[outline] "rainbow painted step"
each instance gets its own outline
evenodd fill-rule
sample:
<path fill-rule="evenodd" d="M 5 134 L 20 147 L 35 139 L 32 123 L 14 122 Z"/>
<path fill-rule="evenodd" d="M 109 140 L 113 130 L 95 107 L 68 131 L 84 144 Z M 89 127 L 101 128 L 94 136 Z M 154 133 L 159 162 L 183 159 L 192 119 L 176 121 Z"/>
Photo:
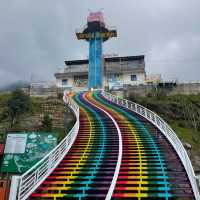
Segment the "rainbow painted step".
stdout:
<path fill-rule="evenodd" d="M 121 166 L 115 189 L 112 198 L 113 199 L 184 199 L 195 199 L 192 189 L 185 170 L 178 156 L 173 148 L 168 141 L 156 127 L 142 117 L 127 109 L 111 102 L 107 100 L 99 93 L 94 93 L 93 95 L 96 101 L 101 103 L 108 112 L 114 116 L 121 130 L 123 145 L 122 159 Z"/>
<path fill-rule="evenodd" d="M 135 113 L 108 100 L 99 92 L 82 92 L 75 95 L 74 99 L 80 107 L 80 127 L 78 135 L 71 149 L 62 161 L 52 173 L 39 187 L 31 196 L 30 199 L 106 199 L 109 191 L 113 189 L 111 199 L 167 199 L 165 200 L 174 199 L 191 200 L 195 198 L 186 172 L 175 150 L 162 133 L 155 126 L 145 119 Z M 119 172 L 117 175 L 116 183 L 112 189 L 112 182 L 116 171 L 118 159 L 120 154 L 119 149 L 119 137 L 117 127 L 120 131 L 122 140 L 122 154 Z"/>
<path fill-rule="evenodd" d="M 105 199 L 111 184 L 117 163 L 118 155 L 118 137 L 115 125 L 113 123 L 105 113 L 97 109 L 86 101 L 83 94 L 77 94 L 74 98 L 81 108 L 80 113 L 80 127 L 79 132 L 74 144 L 71 149 L 62 161 L 54 171 L 30 197 L 32 199 L 36 198 L 57 199 L 67 198 L 70 199 L 83 199 L 87 197 L 92 199 L 96 198 Z"/>

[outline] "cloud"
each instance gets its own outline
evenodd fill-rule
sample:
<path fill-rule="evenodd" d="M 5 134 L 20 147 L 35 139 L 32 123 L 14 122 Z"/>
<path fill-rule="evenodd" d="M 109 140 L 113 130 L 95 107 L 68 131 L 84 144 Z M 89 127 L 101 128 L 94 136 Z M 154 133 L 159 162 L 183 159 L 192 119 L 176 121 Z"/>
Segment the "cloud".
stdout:
<path fill-rule="evenodd" d="M 161 73 L 165 79 L 169 79 L 172 77 L 177 77 L 181 80 L 199 80 L 200 68 L 200 60 L 199 56 L 200 42 L 200 14 L 198 9 L 200 6 L 200 1 L 194 0 L 170 0 L 166 1 L 152 0 L 123 0 L 87 0 L 78 0 L 68 1 L 60 0 L 56 1 L 50 0 L 34 0 L 6 1 L 0 0 L 1 7 L 0 18 L 1 29 L 0 34 L 0 85 L 6 84 L 15 80 L 30 80 L 32 74 L 41 79 L 51 81 L 55 78 L 53 75 L 57 69 L 63 67 L 65 59 L 79 59 L 86 58 L 88 54 L 88 46 L 87 42 L 77 40 L 75 36 L 75 28 L 81 28 L 86 22 L 86 18 L 88 14 L 88 9 L 96 11 L 102 8 L 108 25 L 116 25 L 119 37 L 111 40 L 104 44 L 104 53 L 117 53 L 121 55 L 131 55 L 146 54 L 146 68 L 149 73 Z"/>

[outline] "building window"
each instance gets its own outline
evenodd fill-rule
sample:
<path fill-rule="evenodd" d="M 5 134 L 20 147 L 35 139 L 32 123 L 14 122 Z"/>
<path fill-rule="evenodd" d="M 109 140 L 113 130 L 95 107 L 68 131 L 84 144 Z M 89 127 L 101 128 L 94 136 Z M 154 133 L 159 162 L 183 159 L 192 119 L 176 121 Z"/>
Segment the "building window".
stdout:
<path fill-rule="evenodd" d="M 122 74 L 112 73 L 114 74 L 109 74 L 108 77 L 108 81 L 111 82 L 121 82 L 122 80 Z"/>
<path fill-rule="evenodd" d="M 137 81 L 137 76 L 135 75 L 131 75 L 131 81 Z"/>
<path fill-rule="evenodd" d="M 62 81 L 62 85 L 67 85 L 68 79 L 63 79 Z"/>
<path fill-rule="evenodd" d="M 86 87 L 87 85 L 88 79 L 88 75 L 82 75 L 78 76 L 74 76 L 74 85 L 78 87 Z"/>

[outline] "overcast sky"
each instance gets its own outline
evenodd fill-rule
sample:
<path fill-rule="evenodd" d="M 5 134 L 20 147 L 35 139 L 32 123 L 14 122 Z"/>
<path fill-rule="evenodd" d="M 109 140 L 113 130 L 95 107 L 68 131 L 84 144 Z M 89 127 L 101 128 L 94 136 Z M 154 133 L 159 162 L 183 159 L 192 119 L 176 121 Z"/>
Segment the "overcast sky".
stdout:
<path fill-rule="evenodd" d="M 107 24 L 116 26 L 118 31 L 118 38 L 111 39 L 104 44 L 104 54 L 119 54 L 120 56 L 145 55 L 147 73 L 160 73 L 164 79 L 172 79 L 177 78 L 183 81 L 200 80 L 200 0 L 0 0 L 0 86 L 19 80 L 30 80 L 32 75 L 34 79 L 52 81 L 54 80 L 54 74 L 58 69 L 64 67 L 64 60 L 70 59 L 80 59 L 88 57 L 88 46 L 87 42 L 77 40 L 75 36 L 75 29 L 80 28 L 86 24 L 86 20 L 89 10 L 96 11 L 103 9 L 105 19 Z"/>

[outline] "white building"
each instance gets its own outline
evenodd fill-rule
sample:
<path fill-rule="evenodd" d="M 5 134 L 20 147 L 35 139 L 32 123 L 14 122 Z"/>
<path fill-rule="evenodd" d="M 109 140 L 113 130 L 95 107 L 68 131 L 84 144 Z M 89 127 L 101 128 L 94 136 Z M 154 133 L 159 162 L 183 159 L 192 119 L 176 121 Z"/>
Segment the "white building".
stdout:
<path fill-rule="evenodd" d="M 162 82 L 161 74 L 150 74 L 146 76 L 146 83 L 149 84 L 157 84 L 161 82 Z"/>
<path fill-rule="evenodd" d="M 145 66 L 144 55 L 138 56 L 115 57 L 104 58 L 103 66 L 104 76 L 103 78 L 104 82 L 104 87 L 108 87 L 110 89 L 114 89 L 121 88 L 125 85 L 138 85 L 145 84 L 146 78 Z M 74 60 L 72 61 L 65 61 L 66 67 L 62 71 L 55 73 L 57 87 L 61 88 L 65 88 L 71 90 L 79 90 L 87 88 L 88 74 L 88 60 Z"/>

